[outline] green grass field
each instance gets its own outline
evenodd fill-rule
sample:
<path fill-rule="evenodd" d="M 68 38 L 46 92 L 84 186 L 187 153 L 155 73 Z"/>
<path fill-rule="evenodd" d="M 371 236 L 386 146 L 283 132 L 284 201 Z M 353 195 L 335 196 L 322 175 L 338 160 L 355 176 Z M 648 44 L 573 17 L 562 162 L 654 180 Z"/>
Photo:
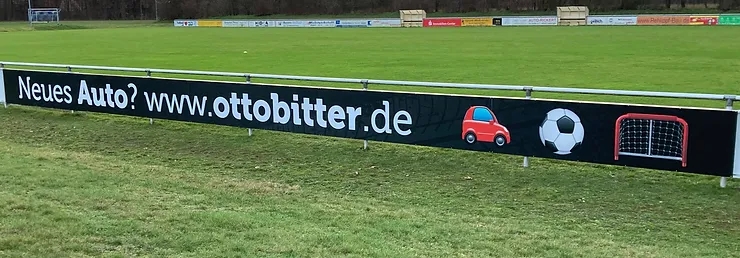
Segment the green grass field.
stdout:
<path fill-rule="evenodd" d="M 363 151 L 361 141 L 261 131 L 249 138 L 245 129 L 157 120 L 150 126 L 147 119 L 12 106 L 0 112 L 0 255 L 12 257 L 122 256 L 373 257 L 734 257 L 740 255 L 740 183 L 733 181 L 723 190 L 715 177 L 539 159 L 533 159 L 530 168 L 521 168 L 521 157 L 369 142 L 371 148 Z M 14 61 L 384 79 L 736 94 L 740 94 L 740 27 L 571 27 L 396 29 L 249 29 L 181 28 L 149 24 L 105 25 L 89 23 L 66 25 L 74 30 L 18 30 L 18 24 L 0 24 L 0 61 Z M 723 102 L 534 93 L 534 97 L 561 98 L 723 108 Z M 521 92 L 482 91 L 370 85 L 371 89 L 386 89 L 510 96 L 523 96 Z"/>

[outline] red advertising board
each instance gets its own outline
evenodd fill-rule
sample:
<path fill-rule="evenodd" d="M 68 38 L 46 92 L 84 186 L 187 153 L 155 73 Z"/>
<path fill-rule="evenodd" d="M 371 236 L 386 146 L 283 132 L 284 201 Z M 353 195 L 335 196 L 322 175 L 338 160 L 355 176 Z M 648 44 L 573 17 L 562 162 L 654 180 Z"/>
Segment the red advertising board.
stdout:
<path fill-rule="evenodd" d="M 719 16 L 691 16 L 690 19 L 690 24 L 693 25 L 716 25 L 718 24 Z"/>
<path fill-rule="evenodd" d="M 690 25 L 690 15 L 637 15 L 637 25 Z"/>
<path fill-rule="evenodd" d="M 423 19 L 423 27 L 460 27 L 462 23 L 462 19 L 460 18 L 425 18 L 427 19 Z"/>

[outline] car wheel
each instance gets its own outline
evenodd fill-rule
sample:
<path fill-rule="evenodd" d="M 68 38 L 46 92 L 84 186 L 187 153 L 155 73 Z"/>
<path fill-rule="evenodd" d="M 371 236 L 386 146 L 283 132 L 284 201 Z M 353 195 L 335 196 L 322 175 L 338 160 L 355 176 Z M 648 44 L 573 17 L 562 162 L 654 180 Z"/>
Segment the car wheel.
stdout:
<path fill-rule="evenodd" d="M 470 144 L 471 144 L 475 143 L 477 139 L 474 133 L 470 132 L 468 132 L 465 136 L 465 141 Z"/>
<path fill-rule="evenodd" d="M 503 135 L 497 135 L 494 140 L 495 144 L 500 147 L 505 145 L 506 144 L 506 140 Z"/>

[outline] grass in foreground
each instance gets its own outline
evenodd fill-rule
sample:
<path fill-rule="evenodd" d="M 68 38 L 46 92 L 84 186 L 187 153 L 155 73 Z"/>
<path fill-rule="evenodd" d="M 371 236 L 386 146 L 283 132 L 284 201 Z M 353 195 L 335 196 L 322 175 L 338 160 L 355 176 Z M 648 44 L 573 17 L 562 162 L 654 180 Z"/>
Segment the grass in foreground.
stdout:
<path fill-rule="evenodd" d="M 441 256 L 515 257 L 526 256 L 648 256 L 666 257 L 733 256 L 738 247 L 738 190 L 717 188 L 713 178 L 536 159 L 532 168 L 522 169 L 518 157 L 371 143 L 371 151 L 362 151 L 362 142 L 259 131 L 251 138 L 241 129 L 160 121 L 151 127 L 145 119 L 73 114 L 15 107 L 0 111 L 0 119 L 10 123 L 0 134 L 0 181 L 0 216 L 5 218 L 0 228 L 0 249 L 9 255 L 41 255 L 50 253 L 70 255 L 143 254 L 159 256 L 180 255 L 203 257 L 211 255 L 282 256 L 371 256 L 380 257 Z"/>
<path fill-rule="evenodd" d="M 69 30 L 92 29 L 130 28 L 134 27 L 138 28 L 147 27 L 161 27 L 172 26 L 172 22 L 168 21 L 164 22 L 160 22 L 149 20 L 126 20 L 122 21 L 112 21 L 108 22 L 92 21 L 63 21 L 58 24 L 54 23 L 39 23 L 31 25 L 27 22 L 0 22 L 0 32 L 10 32 L 33 31 L 50 31 Z"/>
<path fill-rule="evenodd" d="M 360 141 L 260 131 L 250 138 L 243 129 L 156 120 L 153 126 L 145 119 L 13 107 L 0 110 L 0 218 L 0 253 L 11 256 L 79 255 L 228 256 L 365 256 L 388 257 L 427 256 L 501 256 L 664 257 L 733 256 L 738 249 L 740 197 L 736 182 L 721 190 L 713 177 L 535 159 L 531 168 L 521 168 L 520 157 L 375 143 L 365 152 Z M 618 88 L 726 93 L 736 91 L 739 54 L 731 41 L 740 37 L 732 28 L 611 28 L 523 28 L 379 30 L 285 30 L 141 28 L 7 33 L 0 38 L 1 60 L 153 67 L 395 79 Z M 698 102 L 664 101 L 660 103 L 692 105 Z M 712 43 L 691 40 L 701 36 Z M 698 105 L 722 106 L 713 102 Z M 249 48 L 250 55 L 239 54 Z"/>

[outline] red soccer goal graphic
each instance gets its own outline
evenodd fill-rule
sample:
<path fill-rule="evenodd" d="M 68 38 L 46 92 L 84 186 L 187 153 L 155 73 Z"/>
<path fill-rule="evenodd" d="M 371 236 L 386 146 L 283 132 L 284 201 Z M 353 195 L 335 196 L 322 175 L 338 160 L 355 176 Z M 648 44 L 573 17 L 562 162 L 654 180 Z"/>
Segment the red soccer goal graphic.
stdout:
<path fill-rule="evenodd" d="M 687 160 L 688 138 L 688 125 L 685 120 L 676 116 L 651 114 L 629 113 L 619 117 L 616 122 L 614 156 L 615 160 L 619 160 L 619 156 L 631 156 L 664 159 L 677 160 L 682 162 L 682 166 L 686 168 Z"/>

